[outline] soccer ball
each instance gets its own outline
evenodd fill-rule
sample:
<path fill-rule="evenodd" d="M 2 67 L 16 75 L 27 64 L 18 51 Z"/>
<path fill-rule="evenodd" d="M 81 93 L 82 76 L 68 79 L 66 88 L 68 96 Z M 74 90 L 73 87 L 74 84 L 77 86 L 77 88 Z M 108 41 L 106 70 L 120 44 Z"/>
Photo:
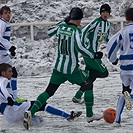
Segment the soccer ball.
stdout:
<path fill-rule="evenodd" d="M 103 113 L 103 117 L 105 121 L 109 123 L 113 123 L 116 115 L 116 110 L 113 108 L 107 108 Z"/>

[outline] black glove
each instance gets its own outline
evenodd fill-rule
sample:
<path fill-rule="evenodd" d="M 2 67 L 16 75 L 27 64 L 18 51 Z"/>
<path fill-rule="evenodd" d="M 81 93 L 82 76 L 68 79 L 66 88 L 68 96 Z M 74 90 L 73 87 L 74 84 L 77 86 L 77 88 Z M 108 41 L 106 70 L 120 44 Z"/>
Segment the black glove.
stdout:
<path fill-rule="evenodd" d="M 101 52 L 96 52 L 94 56 L 94 59 L 101 59 L 103 57 L 103 53 Z"/>
<path fill-rule="evenodd" d="M 67 16 L 64 21 L 68 24 L 70 20 L 70 16 Z"/>
<path fill-rule="evenodd" d="M 9 50 L 12 56 L 15 56 L 16 54 L 15 49 L 16 51 L 16 47 L 15 46 L 11 46 L 11 48 Z"/>
<path fill-rule="evenodd" d="M 8 105 L 13 106 L 14 102 L 11 97 L 9 97 L 7 98 L 8 102 Z"/>
<path fill-rule="evenodd" d="M 115 62 L 112 62 L 113 65 L 117 65 L 118 63 L 118 57 Z"/>

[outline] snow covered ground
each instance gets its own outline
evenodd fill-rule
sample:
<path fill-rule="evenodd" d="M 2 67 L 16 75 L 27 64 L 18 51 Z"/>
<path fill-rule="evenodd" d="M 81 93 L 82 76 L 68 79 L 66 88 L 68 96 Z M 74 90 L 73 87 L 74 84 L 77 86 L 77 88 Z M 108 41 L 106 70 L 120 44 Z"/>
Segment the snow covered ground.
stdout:
<path fill-rule="evenodd" d="M 92 123 L 87 123 L 85 117 L 85 108 L 84 104 L 82 105 L 72 103 L 71 99 L 75 93 L 79 86 L 75 85 L 71 85 L 69 82 L 65 82 L 67 83 L 62 84 L 53 97 L 51 97 L 47 102 L 57 107 L 59 107 L 69 112 L 72 110 L 79 110 L 83 112 L 83 113 L 80 118 L 75 121 L 71 122 L 69 122 L 57 116 L 55 116 L 51 115 L 46 112 L 42 112 L 36 113 L 39 115 L 43 117 L 44 121 L 42 125 L 43 126 L 38 127 L 34 126 L 35 127 L 30 127 L 29 131 L 26 131 L 21 124 L 16 125 L 7 123 L 0 114 L 0 132 L 5 133 L 20 133 L 24 132 L 26 133 L 30 132 L 35 133 L 55 133 L 53 132 L 60 133 L 89 133 L 87 132 L 94 133 L 131 133 L 133 132 L 132 127 L 133 129 L 132 118 L 132 111 L 128 111 L 125 107 L 123 114 L 122 115 L 122 127 L 118 128 L 114 128 L 111 124 L 106 123 L 103 119 L 99 121 L 95 121 Z M 103 112 L 106 108 L 113 107 L 115 108 L 117 103 L 117 99 L 119 95 L 121 92 L 121 81 L 119 77 L 119 73 L 117 72 L 112 72 L 114 73 L 110 73 L 109 77 L 108 77 L 104 79 L 97 79 L 95 82 L 94 88 L 95 102 L 94 109 L 94 113 L 103 113 Z M 45 90 L 46 87 L 48 83 L 50 77 L 47 73 L 42 76 L 30 77 L 27 76 L 19 77 L 18 81 L 18 85 L 19 89 L 18 92 L 19 96 L 30 100 L 35 100 L 38 95 Z"/>
<path fill-rule="evenodd" d="M 17 55 L 14 61 L 19 74 L 18 81 L 18 92 L 19 96 L 31 100 L 35 100 L 40 93 L 44 91 L 48 83 L 53 65 L 56 41 L 54 38 L 49 38 L 44 40 L 32 41 L 26 36 L 28 36 L 26 31 L 30 30 L 26 27 L 22 28 L 14 28 L 13 34 L 11 42 L 17 47 Z M 75 93 L 78 87 L 67 82 L 60 87 L 53 97 L 48 100 L 49 103 L 57 107 L 59 107 L 67 111 L 76 110 L 80 110 L 84 112 L 78 120 L 73 122 L 69 122 L 63 119 L 56 116 L 53 116 L 45 112 L 41 112 L 37 114 L 44 118 L 44 122 L 42 126 L 38 127 L 31 127 L 29 131 L 26 131 L 21 124 L 16 125 L 7 123 L 3 118 L 0 114 L 0 133 L 19 133 L 23 132 L 28 133 L 28 132 L 37 133 L 51 133 L 55 132 L 60 133 L 86 133 L 90 132 L 97 133 L 133 133 L 133 128 L 132 111 L 124 110 L 122 117 L 122 127 L 118 128 L 113 128 L 111 123 L 109 124 L 102 120 L 88 124 L 85 119 L 85 106 L 72 103 L 71 100 Z M 123 17 L 124 12 L 125 8 L 129 6 L 133 1 L 133 0 L 105 0 L 89 0 L 91 1 L 81 0 L 82 1 L 77 0 L 73 1 L 73 0 L 64 1 L 54 0 L 13 0 L 14 3 L 9 2 L 8 5 L 11 6 L 12 12 L 12 22 L 18 22 L 53 21 L 58 21 L 64 18 L 68 14 L 69 10 L 72 6 L 78 6 L 84 9 L 85 15 L 85 19 L 93 19 L 99 16 L 99 9 L 100 5 L 106 2 L 110 4 L 112 8 L 111 18 Z M 121 81 L 119 77 L 119 66 L 112 66 L 107 60 L 106 49 L 103 49 L 104 55 L 103 60 L 107 67 L 110 72 L 110 76 L 104 79 L 99 79 L 95 82 L 94 91 L 95 99 L 94 112 L 96 113 L 101 112 L 102 114 L 104 110 L 109 107 L 116 107 L 118 97 L 121 92 Z M 40 28 L 41 33 L 40 34 L 35 33 L 37 37 L 42 36 L 46 38 L 46 31 Z M 21 32 L 21 38 L 16 37 Z M 83 64 L 80 65 L 83 67 Z M 35 30 L 38 31 L 38 29 Z"/>

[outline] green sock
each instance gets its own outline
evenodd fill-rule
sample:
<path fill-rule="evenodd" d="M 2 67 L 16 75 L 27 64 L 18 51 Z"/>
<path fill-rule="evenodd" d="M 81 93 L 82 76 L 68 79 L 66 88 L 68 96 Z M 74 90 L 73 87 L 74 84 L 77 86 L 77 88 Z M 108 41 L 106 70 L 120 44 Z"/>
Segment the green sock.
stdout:
<path fill-rule="evenodd" d="M 80 99 L 81 99 L 82 96 L 84 92 L 79 89 L 76 93 L 75 96 L 75 98 Z"/>
<path fill-rule="evenodd" d="M 42 92 L 44 93 L 41 93 L 38 97 L 30 110 L 31 112 L 32 117 L 36 112 L 37 110 L 41 108 L 44 103 L 46 103 L 46 102 L 49 97 L 48 93 L 46 92 Z"/>
<path fill-rule="evenodd" d="M 85 90 L 84 97 L 84 99 L 86 107 L 86 117 L 91 117 L 93 114 L 93 110 L 92 109 L 94 102 L 93 90 Z"/>

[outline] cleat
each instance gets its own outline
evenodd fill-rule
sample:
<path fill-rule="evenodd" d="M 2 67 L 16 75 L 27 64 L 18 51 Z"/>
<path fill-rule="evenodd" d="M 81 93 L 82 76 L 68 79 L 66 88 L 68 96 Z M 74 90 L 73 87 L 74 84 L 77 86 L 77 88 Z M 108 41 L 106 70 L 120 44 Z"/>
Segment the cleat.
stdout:
<path fill-rule="evenodd" d="M 82 99 L 76 99 L 78 98 L 74 97 L 73 96 L 72 101 L 75 103 L 83 104 L 84 102 L 85 101 L 81 98 Z"/>
<path fill-rule="evenodd" d="M 121 127 L 121 124 L 117 122 L 113 122 L 113 127 Z"/>
<path fill-rule="evenodd" d="M 20 103 L 25 102 L 27 101 L 27 100 L 19 98 L 20 97 L 16 97 L 14 100 L 17 102 L 22 102 Z"/>
<path fill-rule="evenodd" d="M 30 128 L 28 127 L 32 125 L 32 121 L 31 118 L 32 120 L 31 116 L 31 112 L 30 111 L 26 111 L 25 113 L 24 111 L 24 115 L 23 126 L 26 127 L 24 128 L 28 130 Z"/>
<path fill-rule="evenodd" d="M 130 95 L 126 90 L 124 93 L 125 103 L 125 105 L 127 109 L 127 110 L 131 110 L 132 108 L 131 96 Z"/>
<path fill-rule="evenodd" d="M 94 121 L 95 119 L 97 121 L 103 118 L 103 115 L 97 114 L 95 114 L 91 117 L 87 117 L 87 122 L 89 123 Z"/>
<path fill-rule="evenodd" d="M 70 118 L 69 116 L 67 119 L 69 121 L 75 120 L 74 119 L 79 117 L 82 113 L 81 111 L 76 112 L 72 111 L 71 112 Z"/>

